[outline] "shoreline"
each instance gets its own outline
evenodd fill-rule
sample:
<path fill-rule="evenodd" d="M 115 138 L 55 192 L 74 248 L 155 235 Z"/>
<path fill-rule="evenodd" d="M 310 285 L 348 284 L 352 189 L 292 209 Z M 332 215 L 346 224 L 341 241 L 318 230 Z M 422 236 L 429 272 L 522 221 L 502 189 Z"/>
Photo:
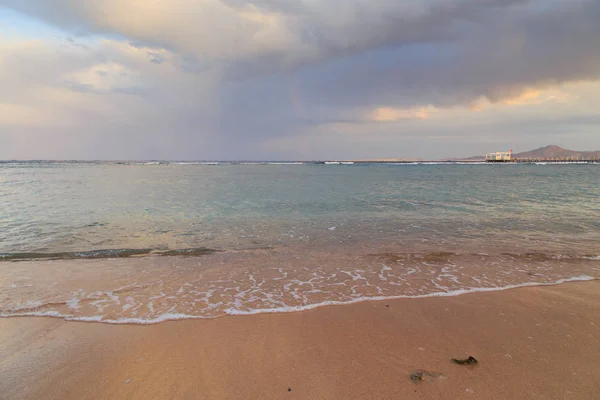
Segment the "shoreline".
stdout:
<path fill-rule="evenodd" d="M 351 305 L 366 302 L 375 302 L 401 300 L 454 297 L 479 293 L 499 292 L 530 287 L 542 287 L 562 285 L 568 283 L 599 281 L 600 278 L 585 275 L 561 279 L 553 282 L 526 282 L 498 287 L 485 287 L 465 289 L 459 289 L 448 292 L 436 292 L 419 295 L 405 295 L 383 296 L 363 297 L 346 301 L 328 301 L 300 306 L 290 306 L 268 309 L 262 309 L 245 312 L 237 310 L 226 310 L 225 314 L 216 316 L 208 316 L 177 314 L 165 314 L 153 319 L 128 318 L 121 320 L 101 319 L 95 316 L 89 317 L 78 317 L 63 315 L 55 312 L 37 313 L 18 313 L 11 315 L 0 314 L 0 319 L 5 318 L 55 318 L 70 322 L 76 322 L 95 323 L 115 325 L 154 325 L 172 321 L 195 320 L 208 320 L 239 316 L 252 316 L 266 314 L 277 314 L 300 313 L 326 307 L 334 307 Z"/>
<path fill-rule="evenodd" d="M 458 296 L 368 301 L 336 307 L 321 307 L 301 312 L 253 315 L 240 318 L 189 319 L 148 325 L 91 323 L 40 317 L 0 318 L 0 393 L 8 399 L 133 398 L 284 398 L 427 398 L 454 399 L 458 398 L 587 399 L 600 392 L 600 364 L 600 282 L 595 280 L 548 286 L 535 286 L 491 292 L 476 292 Z M 449 359 L 473 356 L 480 361 L 475 367 L 453 365 Z M 423 381 L 411 382 L 410 375 L 419 369 L 427 372 Z"/>

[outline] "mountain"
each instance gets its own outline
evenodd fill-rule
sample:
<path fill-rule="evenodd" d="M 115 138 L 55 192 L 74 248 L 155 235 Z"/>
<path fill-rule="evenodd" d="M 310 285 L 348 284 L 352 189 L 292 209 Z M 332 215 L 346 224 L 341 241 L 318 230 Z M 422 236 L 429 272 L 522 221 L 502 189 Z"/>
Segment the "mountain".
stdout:
<path fill-rule="evenodd" d="M 533 150 L 514 154 L 513 157 L 516 158 L 586 158 L 588 159 L 593 158 L 597 159 L 600 158 L 600 151 L 576 151 L 567 149 L 554 145 L 550 145 Z"/>
<path fill-rule="evenodd" d="M 513 153 L 513 158 L 518 159 L 526 159 L 535 158 L 540 159 L 563 158 L 572 158 L 595 159 L 600 159 L 600 151 L 576 151 L 567 149 L 554 145 L 550 145 L 538 148 L 538 149 L 517 153 Z M 461 161 L 477 161 L 484 160 L 486 156 L 482 155 L 480 156 L 475 156 L 461 159 Z"/>

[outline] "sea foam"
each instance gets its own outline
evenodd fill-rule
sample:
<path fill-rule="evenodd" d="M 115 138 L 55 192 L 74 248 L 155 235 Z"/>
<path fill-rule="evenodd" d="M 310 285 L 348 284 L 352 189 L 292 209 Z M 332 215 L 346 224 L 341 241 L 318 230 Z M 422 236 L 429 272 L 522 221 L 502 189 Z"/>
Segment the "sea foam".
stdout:
<path fill-rule="evenodd" d="M 30 316 L 62 318 L 68 321 L 91 322 L 114 324 L 139 324 L 144 325 L 162 323 L 160 322 L 190 319 L 212 319 L 224 316 L 245 316 L 261 314 L 287 313 L 307 311 L 322 307 L 347 305 L 371 301 L 379 301 L 401 299 L 418 299 L 440 297 L 452 297 L 481 292 L 493 292 L 526 287 L 547 286 L 557 285 L 569 282 L 576 282 L 591 281 L 597 279 L 591 276 L 583 275 L 560 279 L 552 282 L 527 282 L 494 287 L 478 287 L 415 295 L 371 296 L 358 297 L 353 299 L 341 301 L 327 300 L 316 303 L 300 305 L 268 308 L 260 308 L 243 310 L 231 307 L 225 309 L 223 314 L 211 316 L 180 313 L 164 313 L 153 317 L 143 318 L 125 318 L 107 319 L 100 315 L 84 316 L 76 316 L 55 311 L 40 311 L 5 313 L 0 313 L 0 317 L 26 317 Z"/>

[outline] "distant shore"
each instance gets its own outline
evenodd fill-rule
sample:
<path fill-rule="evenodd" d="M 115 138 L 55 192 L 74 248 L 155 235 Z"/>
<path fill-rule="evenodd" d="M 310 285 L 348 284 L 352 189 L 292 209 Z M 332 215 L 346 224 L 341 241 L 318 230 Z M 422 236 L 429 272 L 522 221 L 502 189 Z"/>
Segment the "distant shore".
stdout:
<path fill-rule="evenodd" d="M 396 398 L 419 399 L 591 399 L 600 392 L 600 372 L 598 340 L 600 333 L 600 281 L 546 287 L 531 287 L 491 293 L 476 293 L 456 297 L 375 301 L 288 314 L 269 314 L 201 320 L 174 321 L 149 326 L 70 322 L 54 318 L 0 318 L 0 391 L 2 399 L 155 399 L 250 398 L 273 399 L 387 399 Z M 455 365 L 450 359 L 470 357 L 477 358 L 478 365 Z"/>

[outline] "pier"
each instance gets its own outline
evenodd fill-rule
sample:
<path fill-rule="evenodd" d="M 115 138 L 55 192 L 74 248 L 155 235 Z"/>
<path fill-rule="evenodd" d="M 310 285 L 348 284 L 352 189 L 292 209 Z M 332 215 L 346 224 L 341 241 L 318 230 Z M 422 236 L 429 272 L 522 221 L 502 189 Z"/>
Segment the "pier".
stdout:
<path fill-rule="evenodd" d="M 562 157 L 540 158 L 520 158 L 512 157 L 509 159 L 487 159 L 486 157 L 486 162 L 491 163 L 529 163 L 538 164 L 542 163 L 553 164 L 600 164 L 600 158 L 574 158 Z"/>
<path fill-rule="evenodd" d="M 580 158 L 558 157 L 552 158 L 516 158 L 511 162 L 522 163 L 538 163 L 561 164 L 600 164 L 600 158 Z"/>

